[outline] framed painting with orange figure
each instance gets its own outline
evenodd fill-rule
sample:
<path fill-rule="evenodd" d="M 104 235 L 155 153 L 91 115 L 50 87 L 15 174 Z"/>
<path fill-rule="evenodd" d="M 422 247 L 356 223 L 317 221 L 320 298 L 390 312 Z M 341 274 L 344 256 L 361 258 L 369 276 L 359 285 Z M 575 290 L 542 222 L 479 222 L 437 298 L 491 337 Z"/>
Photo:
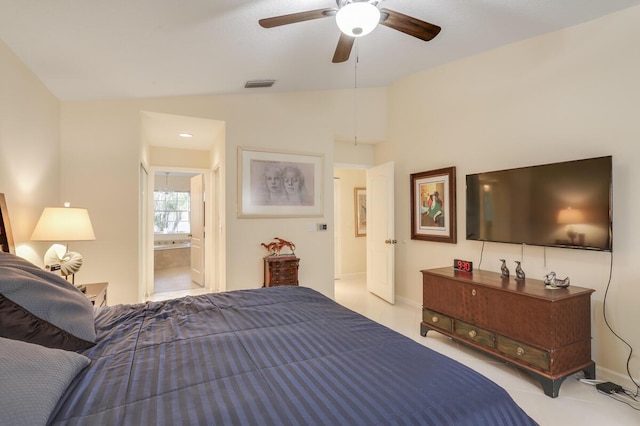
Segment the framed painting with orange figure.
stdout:
<path fill-rule="evenodd" d="M 456 171 L 455 166 L 441 169 L 411 174 L 411 239 L 451 243 L 457 243 L 456 224 Z"/>

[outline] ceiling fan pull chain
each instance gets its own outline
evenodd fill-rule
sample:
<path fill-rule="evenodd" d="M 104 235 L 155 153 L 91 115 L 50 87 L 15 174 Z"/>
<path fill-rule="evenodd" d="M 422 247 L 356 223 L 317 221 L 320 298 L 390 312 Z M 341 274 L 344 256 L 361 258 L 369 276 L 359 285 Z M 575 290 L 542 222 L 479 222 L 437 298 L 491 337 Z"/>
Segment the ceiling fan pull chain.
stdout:
<path fill-rule="evenodd" d="M 358 47 L 358 42 L 356 39 L 355 44 L 355 50 L 354 73 L 354 146 L 358 146 L 358 113 L 357 84 L 357 69 L 359 60 Z"/>

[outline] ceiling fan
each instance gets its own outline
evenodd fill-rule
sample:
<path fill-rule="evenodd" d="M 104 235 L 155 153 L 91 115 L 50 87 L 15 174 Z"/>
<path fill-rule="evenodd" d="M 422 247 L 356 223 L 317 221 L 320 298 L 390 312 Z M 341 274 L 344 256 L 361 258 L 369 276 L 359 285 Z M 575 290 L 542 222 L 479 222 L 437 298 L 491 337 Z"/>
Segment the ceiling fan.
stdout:
<path fill-rule="evenodd" d="M 356 37 L 361 37 L 371 32 L 380 24 L 425 41 L 433 39 L 442 29 L 438 26 L 389 9 L 379 9 L 378 7 L 382 0 L 336 0 L 337 8 L 327 8 L 283 15 L 259 20 L 259 24 L 266 29 L 294 23 L 335 16 L 341 34 L 332 60 L 333 64 L 348 61 Z"/>

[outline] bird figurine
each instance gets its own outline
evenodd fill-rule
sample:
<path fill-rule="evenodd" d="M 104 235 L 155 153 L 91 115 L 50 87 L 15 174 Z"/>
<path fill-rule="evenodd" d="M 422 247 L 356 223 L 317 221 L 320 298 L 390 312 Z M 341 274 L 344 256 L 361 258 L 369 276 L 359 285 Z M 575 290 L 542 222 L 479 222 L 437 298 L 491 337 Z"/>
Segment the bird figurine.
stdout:
<path fill-rule="evenodd" d="M 555 279 L 555 287 L 558 288 L 566 288 L 570 286 L 570 279 L 568 276 L 564 279 Z"/>
<path fill-rule="evenodd" d="M 509 278 L 509 274 L 510 274 L 508 267 L 507 268 L 505 259 L 498 259 L 502 262 L 501 269 L 501 278 Z"/>
<path fill-rule="evenodd" d="M 556 273 L 552 271 L 544 277 L 544 281 L 546 289 L 551 289 L 566 288 L 570 286 L 570 279 L 568 276 L 564 279 L 560 279 L 556 278 Z"/>
<path fill-rule="evenodd" d="M 518 281 L 524 281 L 525 279 L 525 274 L 523 270 L 522 271 L 521 262 L 519 261 L 515 261 L 516 265 L 517 265 L 515 270 L 516 276 L 515 280 Z"/>
<path fill-rule="evenodd" d="M 551 272 L 545 275 L 544 278 L 544 284 L 547 286 L 553 287 L 555 280 L 556 273 L 552 271 Z"/>

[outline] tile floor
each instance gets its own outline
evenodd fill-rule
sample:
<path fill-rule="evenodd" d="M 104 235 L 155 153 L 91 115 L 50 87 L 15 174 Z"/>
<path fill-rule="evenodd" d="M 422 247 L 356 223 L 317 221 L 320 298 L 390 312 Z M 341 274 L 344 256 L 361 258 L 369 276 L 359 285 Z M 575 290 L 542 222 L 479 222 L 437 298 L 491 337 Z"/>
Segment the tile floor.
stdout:
<path fill-rule="evenodd" d="M 190 272 L 190 268 L 188 267 L 182 267 L 162 269 L 154 271 L 154 294 L 151 295 L 148 300 L 163 300 L 180 297 L 188 295 L 193 295 L 206 293 L 206 289 L 199 285 L 191 281 Z"/>
<path fill-rule="evenodd" d="M 420 336 L 421 308 L 400 302 L 392 305 L 366 291 L 365 277 L 359 276 L 340 279 L 335 282 L 335 299 L 343 305 L 412 339 L 421 344 L 446 355 L 472 368 L 506 389 L 513 399 L 535 420 L 542 426 L 623 426 L 640 425 L 640 412 L 627 405 L 600 393 L 592 386 L 579 381 L 580 375 L 567 378 L 561 386 L 559 396 L 555 398 L 546 397 L 539 383 L 529 375 L 514 367 L 461 345 L 444 336 L 432 331 L 425 337 Z M 150 300 L 158 300 L 205 293 L 205 289 L 196 289 L 154 294 Z M 640 410 L 640 402 L 634 405 Z"/>

